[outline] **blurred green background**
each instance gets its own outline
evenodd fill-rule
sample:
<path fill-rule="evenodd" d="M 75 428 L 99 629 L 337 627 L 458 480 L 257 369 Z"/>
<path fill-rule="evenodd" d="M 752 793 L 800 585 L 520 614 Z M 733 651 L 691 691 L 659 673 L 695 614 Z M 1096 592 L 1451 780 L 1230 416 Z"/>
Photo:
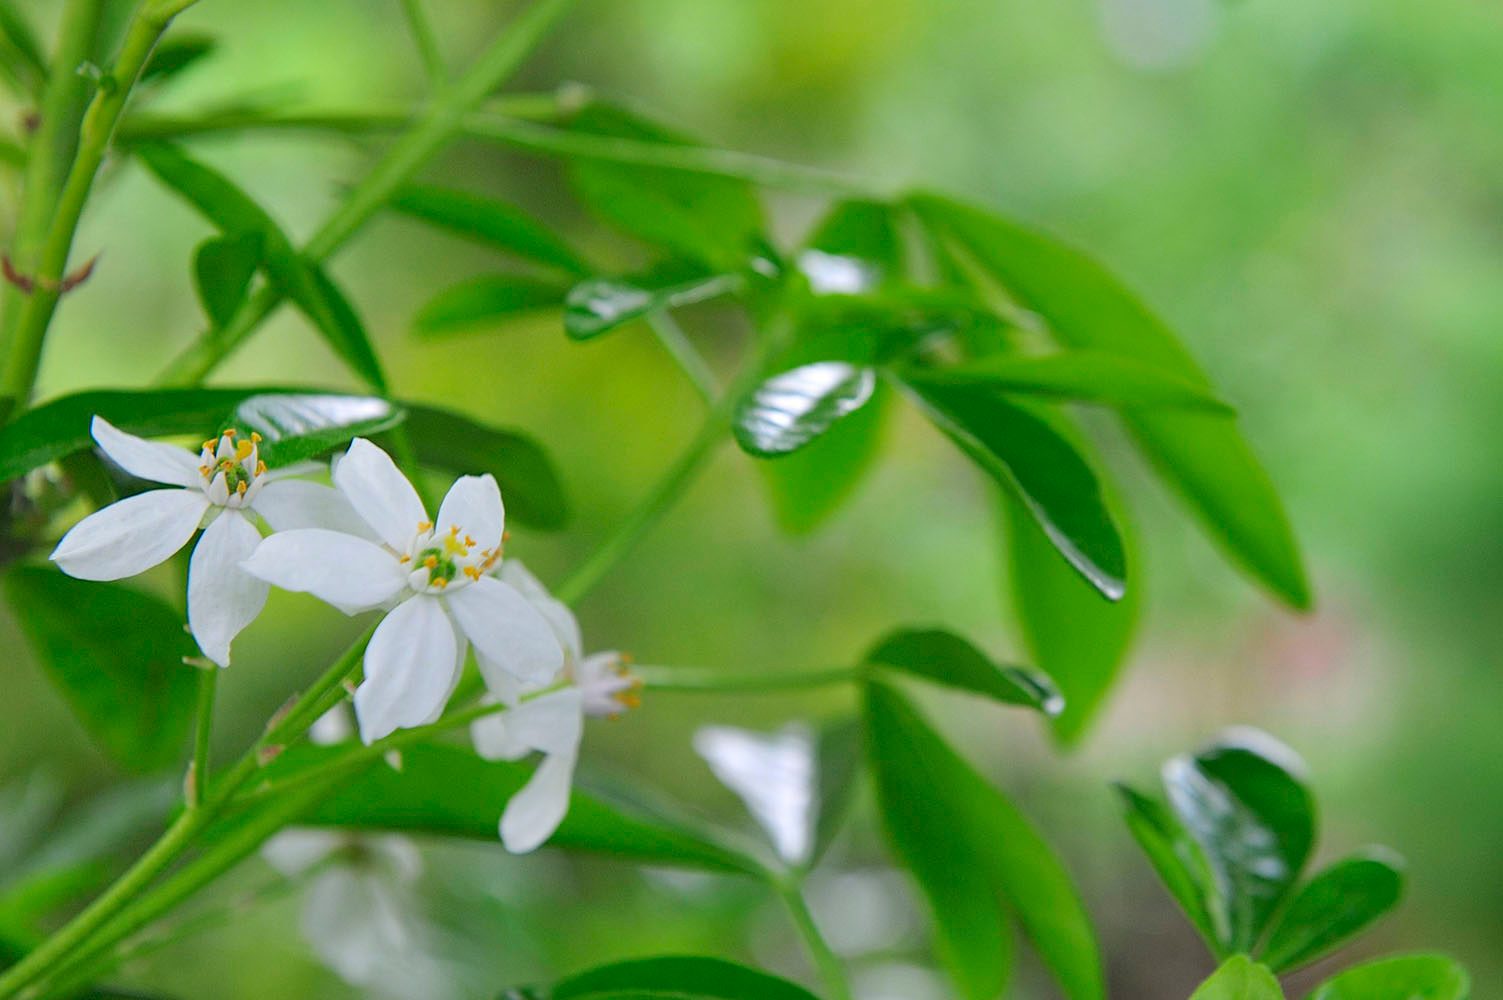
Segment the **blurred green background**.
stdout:
<path fill-rule="evenodd" d="M 518 87 L 543 90 L 572 79 L 633 98 L 719 144 L 843 170 L 896 189 L 915 183 L 969 195 L 1073 238 L 1123 274 L 1190 343 L 1234 403 L 1287 501 L 1317 582 L 1316 613 L 1286 615 L 1237 576 L 1123 448 L 1109 449 L 1143 532 L 1146 618 L 1127 677 L 1082 750 L 1060 756 L 1033 719 L 947 697 L 928 702 L 968 755 L 1023 801 L 1065 853 L 1098 922 L 1116 998 L 1180 1000 L 1211 966 L 1117 821 L 1109 778 L 1149 783 L 1158 762 L 1233 723 L 1263 726 L 1304 754 L 1322 807 L 1322 857 L 1381 841 L 1408 857 L 1412 892 L 1399 913 L 1353 951 L 1444 948 L 1473 968 L 1478 998 L 1503 990 L 1503 699 L 1497 637 L 1503 598 L 1503 9 L 1473 0 L 1406 4 L 1217 0 L 590 0 L 529 65 Z M 1000 582 L 998 533 L 988 487 L 935 433 L 905 413 L 889 427 L 887 456 L 847 509 L 816 537 L 788 540 L 775 528 L 754 463 L 728 446 L 681 504 L 579 609 L 591 647 L 630 649 L 644 662 L 780 670 L 845 663 L 893 624 L 950 625 L 1002 654 L 1022 651 Z M 570 486 L 576 518 L 559 537 L 519 533 L 510 551 L 557 581 L 631 506 L 698 424 L 699 402 L 642 328 L 583 346 L 566 341 L 555 316 L 419 345 L 408 332 L 413 312 L 439 288 L 494 266 L 491 255 L 389 216 L 362 234 L 334 265 L 384 351 L 399 391 L 531 431 L 549 447 Z M 434 850 L 423 885 L 437 963 L 424 996 L 485 996 L 503 985 L 624 955 L 697 949 L 746 958 L 804 979 L 808 970 L 776 904 L 751 886 L 542 854 L 510 859 L 497 843 Z M 206 227 L 129 165 L 112 175 L 85 220 L 78 253 L 104 252 L 94 279 L 65 302 L 43 369 L 43 393 L 144 382 L 200 327 L 186 266 Z M 402 107 L 421 98 L 421 75 L 393 0 L 203 0 L 181 23 L 220 37 L 222 49 L 157 101 L 185 111 L 248 95 L 292 108 Z M 853 963 L 864 1000 L 940 1000 L 911 893 L 886 871 L 865 803 L 816 887 L 816 907 Z M 639 712 L 589 730 L 587 756 L 735 825 L 739 808 L 687 749 L 695 727 L 715 721 L 763 727 L 850 710 L 839 692 L 815 697 L 651 697 Z M 298 934 L 295 896 L 145 960 L 130 976 L 186 997 L 356 996 L 317 964 Z M 222 694 L 221 746 L 230 752 L 356 627 L 312 600 L 282 595 L 240 642 Z M 370 153 L 341 139 L 264 135 L 203 141 L 195 148 L 258 196 L 296 236 L 309 233 Z M 0 710 L 0 769 L 12 782 L 49 774 L 70 802 L 117 780 L 38 672 L 15 653 Z M 620 244 L 569 204 L 554 165 L 459 144 L 426 177 L 510 196 L 561 225 L 600 260 L 620 259 Z M 348 382 L 296 317 L 283 313 L 218 379 Z M 517 5 L 431 0 L 446 50 L 459 65 Z M 736 325 L 707 312 L 694 323 L 696 341 L 725 369 L 739 344 Z M 794 240 L 821 206 L 810 198 L 769 198 L 777 233 Z M 1025 968 L 1020 996 L 1051 995 Z M 56 16 L 51 2 L 30 4 L 41 24 Z"/>

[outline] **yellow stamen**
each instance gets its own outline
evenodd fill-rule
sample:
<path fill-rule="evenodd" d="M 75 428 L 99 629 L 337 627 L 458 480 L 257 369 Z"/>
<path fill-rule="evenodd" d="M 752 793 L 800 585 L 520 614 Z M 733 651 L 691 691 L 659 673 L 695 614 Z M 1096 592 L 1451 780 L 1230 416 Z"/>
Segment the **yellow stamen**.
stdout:
<path fill-rule="evenodd" d="M 399 562 L 400 564 L 404 564 L 410 562 L 412 556 L 408 555 L 404 555 L 400 557 Z"/>
<path fill-rule="evenodd" d="M 222 437 L 231 439 L 235 438 L 237 432 L 235 428 L 230 428 L 223 431 L 221 435 Z"/>
<path fill-rule="evenodd" d="M 203 444 L 203 449 L 213 452 L 218 443 L 217 439 L 208 439 Z"/>
<path fill-rule="evenodd" d="M 248 487 L 248 483 L 244 480 L 241 480 L 237 485 L 236 490 L 237 494 L 243 495 L 246 491 Z"/>
<path fill-rule="evenodd" d="M 265 461 L 258 461 L 255 471 L 256 476 L 265 475 L 267 468 Z"/>
<path fill-rule="evenodd" d="M 255 445 L 251 442 L 246 440 L 241 440 L 237 446 L 235 456 L 238 461 L 243 461 L 251 455 L 255 449 Z"/>
<path fill-rule="evenodd" d="M 446 588 L 448 584 L 448 579 L 440 577 L 431 580 L 431 584 L 435 587 L 441 590 Z"/>
<path fill-rule="evenodd" d="M 482 575 L 478 567 L 472 566 L 463 567 L 464 574 L 472 580 L 479 580 Z"/>
<path fill-rule="evenodd" d="M 259 444 L 263 439 L 261 435 L 256 432 L 251 432 L 251 441 L 254 443 Z"/>
<path fill-rule="evenodd" d="M 430 531 L 432 529 L 433 525 L 431 521 L 421 521 L 418 526 L 418 532 L 423 533 Z"/>
<path fill-rule="evenodd" d="M 436 556 L 429 555 L 425 559 L 423 565 L 430 570 L 437 567 L 438 561 Z"/>

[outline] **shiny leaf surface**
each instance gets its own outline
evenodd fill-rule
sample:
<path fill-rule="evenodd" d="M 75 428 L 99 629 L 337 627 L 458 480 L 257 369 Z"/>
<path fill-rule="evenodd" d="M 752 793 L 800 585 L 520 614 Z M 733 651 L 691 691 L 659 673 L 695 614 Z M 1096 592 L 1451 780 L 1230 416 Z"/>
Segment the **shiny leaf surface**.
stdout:
<path fill-rule="evenodd" d="M 1306 1000 L 1469 1000 L 1471 993 L 1470 977 L 1460 965 L 1445 956 L 1429 954 L 1418 954 L 1381 959 L 1356 966 L 1336 975 L 1319 985 L 1307 996 Z"/>
<path fill-rule="evenodd" d="M 1083 350 L 1043 356 L 999 355 L 947 368 L 925 371 L 918 377 L 941 383 L 978 385 L 1001 392 L 1104 404 L 1127 409 L 1179 408 L 1229 414 L 1233 410 L 1203 385 L 1109 353 Z"/>
<path fill-rule="evenodd" d="M 1200 848 L 1187 834 L 1162 804 L 1120 783 L 1117 788 L 1129 830 L 1167 889 L 1215 955 L 1224 954 L 1211 913 L 1211 902 L 1216 893 L 1210 869 Z"/>
<path fill-rule="evenodd" d="M 685 306 L 727 293 L 738 287 L 741 280 L 731 275 L 713 275 L 665 285 L 650 284 L 615 278 L 595 278 L 579 283 L 569 290 L 565 299 L 564 323 L 566 332 L 573 339 L 586 341 L 655 311 Z"/>
<path fill-rule="evenodd" d="M 982 695 L 1003 703 L 1033 708 L 1047 715 L 1057 715 L 1064 709 L 1064 700 L 1050 678 L 1036 671 L 1018 667 L 998 665 L 973 645 L 952 633 L 936 629 L 913 629 L 893 632 L 867 653 L 864 661 L 934 682 Z"/>
<path fill-rule="evenodd" d="M 757 386 L 737 408 L 733 428 L 738 444 L 750 454 L 766 458 L 782 456 L 796 451 L 822 435 L 843 418 L 870 402 L 876 383 L 876 375 L 872 369 L 835 361 L 825 361 L 803 366 L 774 376 Z"/>
<path fill-rule="evenodd" d="M 1327 954 L 1366 929 L 1396 905 L 1403 891 L 1402 861 L 1390 852 L 1375 849 L 1337 862 L 1316 875 L 1295 895 L 1280 916 L 1262 952 L 1262 960 L 1279 972 L 1299 968 Z"/>
<path fill-rule="evenodd" d="M 602 966 L 569 977 L 557 983 L 551 992 L 551 1000 L 610 1000 L 614 998 L 681 998 L 685 1000 L 818 1000 L 813 994 L 795 984 L 748 967 L 716 958 L 683 956 L 637 959 Z"/>

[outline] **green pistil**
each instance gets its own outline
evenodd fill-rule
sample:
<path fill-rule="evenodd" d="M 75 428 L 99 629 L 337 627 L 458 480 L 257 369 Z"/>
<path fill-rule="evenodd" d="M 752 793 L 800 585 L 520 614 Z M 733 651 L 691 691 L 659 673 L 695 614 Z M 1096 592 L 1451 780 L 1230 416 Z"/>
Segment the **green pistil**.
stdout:
<path fill-rule="evenodd" d="M 423 550 L 418 554 L 416 561 L 429 569 L 429 584 L 436 584 L 439 580 L 450 581 L 457 575 L 458 569 L 454 561 L 441 549 L 436 547 Z M 427 565 L 429 558 L 435 560 L 432 566 Z"/>

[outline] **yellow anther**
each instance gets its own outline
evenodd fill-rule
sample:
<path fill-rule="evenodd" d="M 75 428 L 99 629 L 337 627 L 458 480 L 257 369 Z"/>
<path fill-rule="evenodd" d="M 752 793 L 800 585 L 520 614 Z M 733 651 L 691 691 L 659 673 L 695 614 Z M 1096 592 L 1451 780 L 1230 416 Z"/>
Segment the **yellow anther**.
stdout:
<path fill-rule="evenodd" d="M 251 432 L 251 442 L 258 444 L 263 440 L 261 435 L 256 432 Z"/>
<path fill-rule="evenodd" d="M 464 541 L 467 548 L 473 548 L 477 544 L 473 537 L 466 535 Z"/>
<path fill-rule="evenodd" d="M 232 428 L 222 431 L 221 437 L 232 439 L 236 437 L 237 433 L 236 429 Z"/>
<path fill-rule="evenodd" d="M 207 450 L 212 452 L 217 445 L 219 439 L 208 439 L 203 444 L 203 449 Z"/>
<path fill-rule="evenodd" d="M 265 474 L 267 470 L 267 464 L 263 461 L 258 461 L 255 471 L 256 476 L 260 476 Z"/>
<path fill-rule="evenodd" d="M 400 557 L 399 562 L 401 564 L 407 563 L 411 561 L 411 555 L 404 555 Z"/>
<path fill-rule="evenodd" d="M 418 532 L 425 533 L 431 530 L 433 526 L 432 521 L 421 521 L 418 525 Z"/>
<path fill-rule="evenodd" d="M 424 559 L 423 565 L 430 570 L 434 568 L 438 565 L 438 560 L 436 556 L 430 555 Z"/>
<path fill-rule="evenodd" d="M 511 535 L 510 531 L 504 531 L 502 538 L 502 543 L 510 540 Z"/>
<path fill-rule="evenodd" d="M 255 449 L 255 445 L 251 442 L 247 440 L 242 440 L 237 444 L 235 456 L 237 460 L 242 461 L 249 457 Z"/>
<path fill-rule="evenodd" d="M 474 566 L 467 566 L 463 568 L 464 574 L 472 580 L 479 580 L 482 574 L 479 568 Z"/>
<path fill-rule="evenodd" d="M 207 465 L 201 465 L 199 468 L 200 474 L 204 476 L 208 476 L 211 471 L 211 466 Z"/>
<path fill-rule="evenodd" d="M 430 581 L 433 586 L 441 590 L 446 588 L 448 584 L 448 579 L 440 577 L 439 578 L 435 578 Z"/>
<path fill-rule="evenodd" d="M 237 485 L 236 490 L 237 494 L 243 495 L 247 491 L 248 485 L 247 481 L 242 480 Z"/>

